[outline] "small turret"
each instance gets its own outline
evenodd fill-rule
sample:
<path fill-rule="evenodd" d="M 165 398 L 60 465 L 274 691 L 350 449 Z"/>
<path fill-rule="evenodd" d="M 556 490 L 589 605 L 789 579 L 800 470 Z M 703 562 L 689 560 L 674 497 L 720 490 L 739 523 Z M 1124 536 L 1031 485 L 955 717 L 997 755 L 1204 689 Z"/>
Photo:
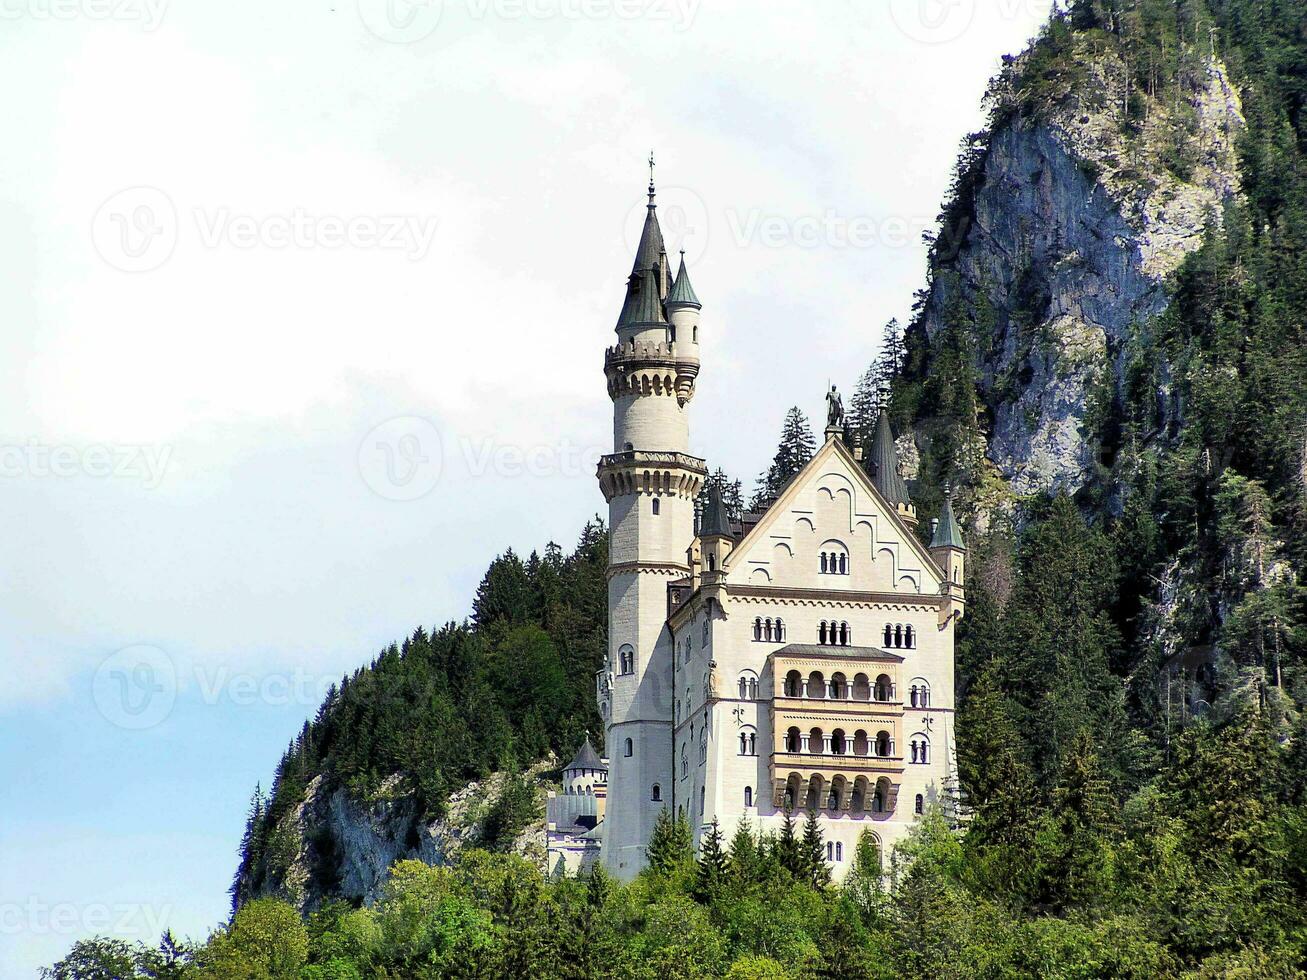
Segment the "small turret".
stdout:
<path fill-rule="evenodd" d="M 699 534 L 701 552 L 702 572 L 706 579 L 721 571 L 727 557 L 733 548 L 735 541 L 727 508 L 718 487 L 714 486 L 709 489 L 708 500 L 704 509 Z"/>
<path fill-rule="evenodd" d="M 690 282 L 682 249 L 678 272 L 666 298 L 666 311 L 670 324 L 670 335 L 676 363 L 676 392 L 679 402 L 683 405 L 693 396 L 694 381 L 699 371 L 699 327 L 701 304 Z"/>
<path fill-rule="evenodd" d="M 939 519 L 932 522 L 931 556 L 945 573 L 946 578 L 942 593 L 951 600 L 946 609 L 947 614 L 961 615 L 965 603 L 964 580 L 966 546 L 952 507 L 950 490 L 946 485 L 944 502 Z"/>
<path fill-rule="evenodd" d="M 871 453 L 866 465 L 874 485 L 884 499 L 893 506 L 900 519 L 911 528 L 918 524 L 915 508 L 911 501 L 906 483 L 899 472 L 896 446 L 886 411 L 882 409 L 878 416 L 872 443 Z"/>

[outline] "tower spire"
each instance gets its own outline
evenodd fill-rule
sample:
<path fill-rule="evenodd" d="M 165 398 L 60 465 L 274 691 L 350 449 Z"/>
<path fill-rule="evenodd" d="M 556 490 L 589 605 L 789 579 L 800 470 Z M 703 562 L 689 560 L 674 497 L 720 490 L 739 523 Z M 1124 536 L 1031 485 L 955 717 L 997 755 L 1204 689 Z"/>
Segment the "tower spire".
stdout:
<path fill-rule="evenodd" d="M 654 170 L 655 164 L 654 151 L 651 149 L 648 161 L 650 176 L 648 190 L 648 199 L 649 197 L 648 207 L 651 208 L 655 207 L 654 199 L 655 195 Z"/>

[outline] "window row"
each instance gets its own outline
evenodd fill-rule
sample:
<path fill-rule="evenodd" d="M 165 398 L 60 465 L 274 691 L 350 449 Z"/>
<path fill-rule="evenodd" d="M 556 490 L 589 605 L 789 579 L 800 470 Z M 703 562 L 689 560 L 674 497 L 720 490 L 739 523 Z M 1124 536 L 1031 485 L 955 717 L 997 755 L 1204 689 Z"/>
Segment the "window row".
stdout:
<path fill-rule="evenodd" d="M 618 654 L 618 672 L 622 675 L 627 675 L 634 674 L 635 670 L 635 653 L 633 647 L 628 644 L 625 644 L 620 647 Z"/>
<path fill-rule="evenodd" d="M 889 730 L 879 730 L 873 737 L 860 728 L 851 735 L 840 728 L 828 733 L 816 727 L 804 732 L 796 726 L 789 728 L 785 735 L 784 750 L 788 753 L 818 755 L 846 755 L 866 757 L 893 758 L 898 754 L 895 740 Z M 925 764 L 929 762 L 929 741 L 924 734 L 919 733 L 912 736 L 910 742 L 910 764 Z"/>
<path fill-rule="evenodd" d="M 828 645 L 848 646 L 851 641 L 851 631 L 847 622 L 829 622 L 822 620 L 819 626 L 818 638 L 819 644 Z"/>
<path fill-rule="evenodd" d="M 826 844 L 826 860 L 829 861 L 839 862 L 843 860 L 843 855 L 842 842 L 828 842 Z"/>
<path fill-rule="evenodd" d="M 859 776 L 850 783 L 843 775 L 837 775 L 828 781 L 819 774 L 814 774 L 806 784 L 801 776 L 796 773 L 789 776 L 783 796 L 783 807 L 794 810 L 815 810 L 824 809 L 835 812 L 843 811 L 859 814 L 868 809 L 877 814 L 890 812 L 893 804 L 891 783 L 887 777 L 880 777 L 873 786 L 867 777 Z"/>
<path fill-rule="evenodd" d="M 759 681 L 756 675 L 751 671 L 745 671 L 739 676 L 738 685 L 739 698 L 742 700 L 757 700 L 759 693 Z"/>
<path fill-rule="evenodd" d="M 848 554 L 841 552 L 827 552 L 823 551 L 820 555 L 819 569 L 821 574 L 845 575 L 849 574 L 849 565 Z"/>
<path fill-rule="evenodd" d="M 784 697 L 800 698 L 890 702 L 896 699 L 896 686 L 887 674 L 879 674 L 872 683 L 867 674 L 858 672 L 850 682 L 844 673 L 837 671 L 827 680 L 821 671 L 814 670 L 806 678 L 796 669 L 792 669 L 785 676 L 783 687 Z"/>
<path fill-rule="evenodd" d="M 910 625 L 886 623 L 883 633 L 883 648 L 904 648 L 911 649 L 916 647 L 916 637 L 914 627 Z"/>
<path fill-rule="evenodd" d="M 756 617 L 753 626 L 753 640 L 763 642 L 783 642 L 786 637 L 785 624 L 781 618 L 770 618 Z"/>

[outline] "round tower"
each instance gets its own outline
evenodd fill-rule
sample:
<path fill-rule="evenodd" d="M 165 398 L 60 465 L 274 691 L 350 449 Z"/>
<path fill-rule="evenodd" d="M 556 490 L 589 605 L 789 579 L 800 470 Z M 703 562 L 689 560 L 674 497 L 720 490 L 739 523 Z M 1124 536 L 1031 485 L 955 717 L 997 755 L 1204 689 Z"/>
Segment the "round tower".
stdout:
<path fill-rule="evenodd" d="M 648 212 L 616 328 L 617 344 L 606 351 L 604 365 L 608 391 L 614 405 L 614 452 L 601 458 L 597 475 L 609 508 L 609 645 L 607 670 L 599 685 L 607 723 L 608 796 L 603 845 L 604 863 L 611 873 L 627 879 L 644 867 L 645 851 L 659 809 L 675 803 L 672 764 L 672 640 L 666 628 L 669 583 L 690 575 L 685 555 L 694 538 L 694 503 L 707 474 L 703 460 L 688 454 L 688 409 L 698 372 L 699 302 L 690 285 L 683 259 L 675 281 L 671 281 L 650 180 Z"/>

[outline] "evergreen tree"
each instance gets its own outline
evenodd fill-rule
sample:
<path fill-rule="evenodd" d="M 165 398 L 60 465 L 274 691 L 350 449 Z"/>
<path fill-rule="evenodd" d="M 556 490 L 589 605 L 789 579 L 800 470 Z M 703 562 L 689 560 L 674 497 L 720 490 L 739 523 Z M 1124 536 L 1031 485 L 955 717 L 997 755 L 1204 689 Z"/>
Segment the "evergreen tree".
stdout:
<path fill-rule="evenodd" d="M 883 403 L 883 395 L 877 380 L 878 365 L 872 365 L 862 374 L 855 385 L 848 414 L 848 430 L 854 444 L 867 451 L 871 447 L 876 419 L 880 408 Z"/>
<path fill-rule="evenodd" d="M 820 827 L 815 808 L 809 808 L 807 814 L 801 846 L 800 866 L 804 877 L 808 884 L 817 889 L 825 888 L 831 881 L 830 868 L 826 861 L 824 850 L 825 843 L 823 833 Z"/>
<path fill-rule="evenodd" d="M 789 409 L 784 419 L 781 436 L 777 451 L 767 472 L 759 478 L 755 495 L 750 506 L 752 510 L 757 510 L 767 502 L 779 495 L 789 481 L 813 456 L 816 445 L 810 424 L 801 409 L 796 406 Z"/>
<path fill-rule="evenodd" d="M 665 877 L 677 874 L 693 864 L 693 843 L 688 821 L 679 807 L 674 817 L 666 807 L 658 813 L 646 852 L 649 867 L 657 874 Z"/>
<path fill-rule="evenodd" d="M 723 839 L 717 819 L 715 817 L 701 842 L 693 892 L 695 898 L 704 903 L 710 903 L 720 896 L 728 877 L 728 864 L 726 855 L 723 849 Z"/>
<path fill-rule="evenodd" d="M 780 833 L 771 846 L 778 865 L 796 880 L 806 880 L 803 856 L 796 832 L 792 807 L 787 804 L 783 812 L 783 821 Z"/>

